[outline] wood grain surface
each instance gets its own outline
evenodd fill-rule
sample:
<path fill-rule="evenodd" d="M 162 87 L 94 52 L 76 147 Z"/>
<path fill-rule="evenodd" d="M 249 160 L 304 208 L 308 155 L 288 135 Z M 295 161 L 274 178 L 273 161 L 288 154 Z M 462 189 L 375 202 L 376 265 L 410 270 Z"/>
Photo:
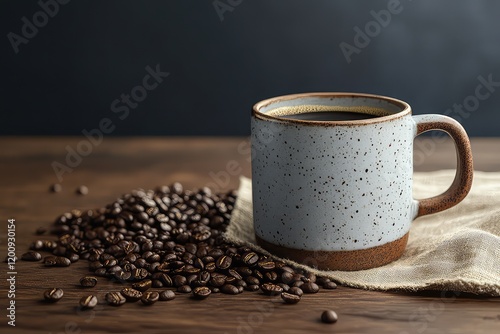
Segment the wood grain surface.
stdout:
<path fill-rule="evenodd" d="M 7 326 L 8 303 L 7 264 L 2 263 L 0 277 L 0 333 L 284 333 L 454 333 L 500 333 L 500 299 L 442 291 L 421 293 L 373 292 L 341 287 L 336 290 L 321 290 L 317 295 L 306 295 L 298 305 L 288 305 L 258 293 L 245 292 L 238 296 L 214 295 L 203 301 L 194 300 L 185 295 L 178 295 L 174 301 L 156 303 L 150 307 L 135 303 L 116 308 L 101 303 L 92 311 L 80 311 L 77 307 L 79 298 L 90 291 L 96 293 L 101 300 L 106 292 L 120 288 L 119 283 L 111 283 L 102 278 L 94 289 L 84 290 L 78 284 L 79 278 L 88 272 L 86 261 L 80 261 L 67 268 L 44 268 L 41 263 L 18 261 L 15 268 L 17 273 L 15 289 L 16 327 Z M 61 193 L 48 193 L 49 185 L 58 182 L 51 164 L 56 161 L 64 164 L 67 146 L 76 150 L 82 138 L 4 137 L 0 140 L 0 254 L 3 260 L 7 252 L 6 238 L 8 218 L 16 219 L 16 252 L 18 256 L 27 250 L 29 243 L 37 238 L 33 232 L 40 226 L 50 226 L 57 216 L 74 208 L 87 209 L 100 207 L 135 188 L 148 189 L 175 181 L 182 182 L 186 188 L 198 188 L 207 184 L 220 189 L 237 188 L 239 175 L 251 176 L 248 138 L 106 138 L 68 172 L 64 174 Z M 448 141 L 437 144 L 429 138 L 416 141 L 415 171 L 424 171 L 455 167 L 454 146 Z M 500 171 L 499 139 L 473 139 L 472 144 L 476 170 Z M 50 287 L 61 287 L 65 292 L 64 298 L 54 305 L 41 302 L 43 290 Z M 334 309 L 340 317 L 336 325 L 324 324 L 319 321 L 321 310 Z M 83 184 L 89 187 L 89 194 L 84 196 L 75 195 L 75 189 Z"/>

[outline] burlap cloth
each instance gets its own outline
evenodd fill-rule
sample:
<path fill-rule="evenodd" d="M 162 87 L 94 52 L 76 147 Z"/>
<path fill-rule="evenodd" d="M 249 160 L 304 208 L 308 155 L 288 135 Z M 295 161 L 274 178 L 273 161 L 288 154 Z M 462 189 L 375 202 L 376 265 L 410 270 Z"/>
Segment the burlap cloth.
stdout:
<path fill-rule="evenodd" d="M 374 290 L 404 290 L 408 291 L 431 290 L 441 290 L 458 291 L 495 296 L 500 296 L 500 173 L 475 172 L 473 187 L 466 199 L 458 205 L 443 212 L 419 218 L 413 222 L 407 247 L 402 257 L 398 260 L 382 267 L 359 271 L 319 271 L 285 259 L 280 259 L 286 262 L 332 279 L 346 286 Z M 241 177 L 239 194 L 226 235 L 228 239 L 236 243 L 247 245 L 260 252 L 271 255 L 255 244 L 252 213 L 251 180 Z M 426 198 L 440 193 L 450 185 L 455 171 L 441 171 L 428 173 L 414 173 L 414 198 Z"/>

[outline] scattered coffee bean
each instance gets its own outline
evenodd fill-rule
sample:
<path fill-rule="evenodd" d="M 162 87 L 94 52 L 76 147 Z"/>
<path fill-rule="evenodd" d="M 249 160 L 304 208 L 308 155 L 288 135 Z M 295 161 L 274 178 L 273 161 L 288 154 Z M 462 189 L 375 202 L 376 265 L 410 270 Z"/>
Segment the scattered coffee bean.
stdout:
<path fill-rule="evenodd" d="M 141 299 L 143 295 L 143 293 L 135 289 L 126 287 L 127 288 L 122 289 L 120 292 L 125 298 L 128 302 L 135 302 Z"/>
<path fill-rule="evenodd" d="M 299 302 L 301 298 L 300 296 L 286 292 L 282 292 L 281 294 L 281 298 L 283 299 L 285 303 L 290 304 L 295 304 Z"/>
<path fill-rule="evenodd" d="M 337 322 L 338 318 L 337 313 L 332 310 L 326 310 L 322 312 L 321 317 L 321 321 L 325 323 L 333 323 Z"/>
<path fill-rule="evenodd" d="M 37 227 L 36 233 L 35 231 L 36 235 L 42 235 L 46 233 L 47 232 L 47 228 L 45 227 L 39 227 L 38 229 Z"/>
<path fill-rule="evenodd" d="M 312 282 L 307 282 L 300 286 L 300 287 L 304 293 L 316 293 L 318 292 L 320 288 L 319 287 L 316 283 Z"/>
<path fill-rule="evenodd" d="M 220 287 L 220 291 L 225 294 L 235 295 L 236 294 L 240 293 L 239 289 L 235 286 L 231 284 L 224 284 L 224 285 Z"/>
<path fill-rule="evenodd" d="M 193 297 L 196 299 L 205 299 L 210 295 L 212 291 L 208 287 L 204 286 L 200 286 L 193 289 Z"/>
<path fill-rule="evenodd" d="M 29 251 L 23 254 L 22 253 L 21 259 L 25 261 L 40 261 L 42 258 L 41 254 L 35 251 Z"/>
<path fill-rule="evenodd" d="M 60 184 L 56 183 L 57 184 L 53 184 L 49 187 L 49 191 L 53 193 L 57 193 L 61 191 L 62 190 L 62 186 Z"/>
<path fill-rule="evenodd" d="M 49 289 L 44 292 L 44 299 L 48 302 L 56 302 L 60 300 L 63 296 L 64 293 L 62 289 L 58 288 L 51 288 L 53 289 Z"/>
<path fill-rule="evenodd" d="M 82 309 L 91 309 L 95 307 L 97 305 L 98 301 L 97 297 L 93 295 L 87 295 L 89 296 L 85 296 L 80 299 L 79 304 Z"/>
<path fill-rule="evenodd" d="M 337 288 L 337 284 L 333 282 L 329 281 L 331 282 L 327 282 L 322 285 L 323 288 L 326 289 L 335 289 Z"/>
<path fill-rule="evenodd" d="M 316 276 L 301 269 L 294 268 L 245 246 L 238 246 L 225 240 L 223 234 L 229 222 L 236 198 L 236 192 L 216 194 L 207 188 L 196 191 L 185 190 L 179 182 L 169 186 L 163 186 L 153 190 L 138 189 L 122 196 L 106 206 L 92 210 L 74 210 L 64 213 L 57 218 L 50 232 L 57 234 L 57 240 L 35 240 L 30 246 L 30 250 L 52 252 L 44 260 L 45 266 L 67 266 L 78 260 L 88 260 L 89 269 L 94 275 L 123 283 L 122 292 L 109 292 L 105 298 L 109 304 L 119 306 L 127 300 L 137 300 L 140 293 L 148 305 L 152 294 L 146 294 L 150 288 L 175 287 L 179 293 L 192 293 L 194 298 L 205 298 L 212 293 L 239 294 L 244 290 L 251 291 L 261 290 L 268 295 L 280 295 L 285 302 L 291 303 L 300 298 L 303 292 L 314 293 L 322 286 L 332 289 L 335 284 L 328 279 Z M 176 298 L 173 290 L 164 290 L 157 296 L 163 300 Z M 81 286 L 93 286 L 95 277 L 90 276 L 93 280 L 81 282 Z M 89 190 L 82 187 L 82 194 Z"/>
<path fill-rule="evenodd" d="M 261 289 L 264 294 L 269 295 L 278 295 L 282 293 L 283 292 L 283 288 L 275 284 L 271 283 L 266 283 L 261 285 Z"/>
<path fill-rule="evenodd" d="M 80 285 L 83 287 L 92 287 L 96 286 L 97 282 L 97 278 L 92 276 L 85 276 L 81 278 L 80 279 Z"/>
<path fill-rule="evenodd" d="M 292 287 L 286 292 L 293 294 L 294 294 L 300 297 L 303 295 L 303 290 L 301 288 L 297 287 Z"/>
<path fill-rule="evenodd" d="M 175 293 L 171 290 L 163 290 L 159 295 L 159 300 L 164 301 L 169 301 L 175 299 Z"/>
<path fill-rule="evenodd" d="M 119 292 L 108 292 L 105 297 L 106 302 L 110 305 L 113 306 L 119 306 L 125 304 L 126 300 L 126 298 Z"/>
<path fill-rule="evenodd" d="M 141 292 L 144 292 L 152 287 L 152 280 L 148 279 L 132 284 L 132 288 L 133 288 Z"/>
<path fill-rule="evenodd" d="M 87 187 L 84 185 L 82 185 L 77 188 L 76 193 L 80 195 L 87 195 L 89 191 Z"/>
<path fill-rule="evenodd" d="M 159 296 L 158 292 L 152 291 L 146 291 L 143 295 L 141 299 L 141 302 L 145 305 L 151 305 L 155 303 L 155 302 L 159 300 Z"/>
<path fill-rule="evenodd" d="M 181 293 L 190 293 L 192 290 L 190 286 L 188 285 L 182 285 L 177 288 L 177 291 Z"/>

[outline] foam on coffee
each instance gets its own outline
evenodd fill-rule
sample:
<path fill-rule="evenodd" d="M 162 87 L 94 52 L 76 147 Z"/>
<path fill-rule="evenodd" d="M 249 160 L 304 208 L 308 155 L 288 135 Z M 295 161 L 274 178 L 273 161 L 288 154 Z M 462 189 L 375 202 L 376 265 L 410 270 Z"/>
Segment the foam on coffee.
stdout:
<path fill-rule="evenodd" d="M 357 113 L 375 116 L 376 117 L 388 116 L 392 113 L 386 109 L 382 108 L 375 107 L 369 106 L 346 106 L 324 105 L 299 105 L 295 106 L 285 106 L 273 109 L 268 111 L 267 115 L 286 118 L 286 116 L 296 115 L 305 113 L 320 112 L 344 112 Z"/>

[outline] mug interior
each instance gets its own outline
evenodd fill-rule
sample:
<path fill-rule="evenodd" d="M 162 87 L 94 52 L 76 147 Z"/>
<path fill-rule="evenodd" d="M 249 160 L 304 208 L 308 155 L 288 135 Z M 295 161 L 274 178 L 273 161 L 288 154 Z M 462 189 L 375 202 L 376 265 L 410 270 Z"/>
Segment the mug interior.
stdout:
<path fill-rule="evenodd" d="M 304 123 L 347 123 L 374 122 L 389 118 L 398 117 L 410 111 L 410 107 L 407 103 L 393 98 L 377 95 L 353 93 L 304 93 L 281 96 L 265 100 L 258 103 L 253 107 L 253 112 L 255 116 L 273 120 Z M 306 113 L 325 112 L 325 111 L 344 112 L 366 114 L 376 116 L 374 118 L 359 120 L 343 120 L 327 121 L 307 120 L 287 118 L 289 116 Z"/>

